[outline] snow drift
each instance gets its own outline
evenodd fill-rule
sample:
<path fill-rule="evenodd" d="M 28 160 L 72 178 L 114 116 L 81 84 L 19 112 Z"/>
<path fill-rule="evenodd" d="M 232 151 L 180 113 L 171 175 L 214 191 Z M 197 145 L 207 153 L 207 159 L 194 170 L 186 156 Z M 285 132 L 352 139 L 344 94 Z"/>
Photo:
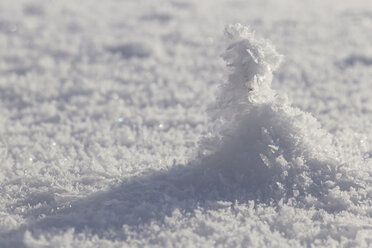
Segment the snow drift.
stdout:
<path fill-rule="evenodd" d="M 221 181 L 226 185 L 240 184 L 253 198 L 264 202 L 282 200 L 286 202 L 290 199 L 295 204 L 318 207 L 331 211 L 338 211 L 346 209 L 353 204 L 353 200 L 347 192 L 363 188 L 359 181 L 350 173 L 346 173 L 345 164 L 340 160 L 341 156 L 332 144 L 332 136 L 321 128 L 320 124 L 312 115 L 292 106 L 284 93 L 278 93 L 270 87 L 274 70 L 278 68 L 282 58 L 268 41 L 257 37 L 251 29 L 238 24 L 227 26 L 225 32 L 228 43 L 228 47 L 223 57 L 231 71 L 228 80 L 221 85 L 216 104 L 211 111 L 211 119 L 215 124 L 208 137 L 201 141 L 201 153 L 204 165 L 210 173 L 217 173 Z M 358 200 L 354 198 L 356 205 Z"/>

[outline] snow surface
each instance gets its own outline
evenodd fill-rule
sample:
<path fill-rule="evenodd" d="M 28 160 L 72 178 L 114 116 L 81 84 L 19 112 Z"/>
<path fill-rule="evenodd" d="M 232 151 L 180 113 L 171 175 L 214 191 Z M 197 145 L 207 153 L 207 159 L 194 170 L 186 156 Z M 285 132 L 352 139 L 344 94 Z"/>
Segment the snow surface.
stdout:
<path fill-rule="evenodd" d="M 146 0 L 35 1 L 1 0 L 0 9 L 0 247 L 334 247 L 372 247 L 372 101 L 370 95 L 372 91 L 372 4 L 365 0 L 347 1 L 325 0 L 283 1 L 265 0 L 164 1 Z"/>

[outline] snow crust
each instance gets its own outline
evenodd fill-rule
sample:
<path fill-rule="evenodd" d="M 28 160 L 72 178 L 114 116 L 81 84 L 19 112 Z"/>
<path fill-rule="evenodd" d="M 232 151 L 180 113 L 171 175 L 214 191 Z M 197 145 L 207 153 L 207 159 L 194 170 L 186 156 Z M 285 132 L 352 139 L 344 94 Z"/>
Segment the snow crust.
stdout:
<path fill-rule="evenodd" d="M 320 1 L 187 1 L 71 1 L 42 1 L 0 0 L 0 247 L 368 247 L 372 245 L 371 168 L 372 145 L 369 141 L 372 134 L 370 79 L 372 74 L 370 46 L 372 19 L 370 4 L 364 0 L 348 2 Z M 224 25 L 238 22 L 249 24 L 252 28 L 237 24 L 227 26 L 222 38 Z"/>

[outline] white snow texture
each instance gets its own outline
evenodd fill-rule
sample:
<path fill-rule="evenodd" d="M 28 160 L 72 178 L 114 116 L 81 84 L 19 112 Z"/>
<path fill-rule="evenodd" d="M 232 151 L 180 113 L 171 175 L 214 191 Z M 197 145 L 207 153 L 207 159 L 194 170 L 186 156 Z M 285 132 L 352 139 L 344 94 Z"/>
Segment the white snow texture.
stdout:
<path fill-rule="evenodd" d="M 371 101 L 372 56 L 370 47 L 372 20 L 372 6 L 362 0 L 351 3 L 331 1 L 244 1 L 156 1 L 152 0 L 136 1 L 37 1 L 5 0 L 0 3 L 0 247 L 372 247 L 372 145 L 367 141 L 372 134 Z M 250 25 L 235 24 L 226 26 L 223 39 L 220 34 L 225 24 L 239 21 Z"/>

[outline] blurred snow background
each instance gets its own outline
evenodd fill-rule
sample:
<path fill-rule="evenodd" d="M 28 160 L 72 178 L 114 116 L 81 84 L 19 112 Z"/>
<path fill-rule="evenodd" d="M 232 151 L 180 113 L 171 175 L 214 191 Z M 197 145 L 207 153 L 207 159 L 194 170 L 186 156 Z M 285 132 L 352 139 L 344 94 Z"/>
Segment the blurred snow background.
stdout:
<path fill-rule="evenodd" d="M 0 247 L 68 247 L 219 246 L 224 247 L 255 246 L 327 246 L 366 247 L 372 244 L 372 160 L 372 116 L 372 83 L 372 4 L 367 1 L 306 1 L 236 1 L 179 1 L 130 0 L 120 1 L 39 1 L 1 0 L 0 6 Z M 214 101 L 218 86 L 227 80 L 229 72 L 220 56 L 226 48 L 223 36 L 224 25 L 237 22 L 250 26 L 261 36 L 270 40 L 285 59 L 274 75 L 272 86 L 278 94 L 287 95 L 294 106 L 312 114 L 331 136 L 333 149 L 342 163 L 330 181 L 319 181 L 331 189 L 327 207 L 303 204 L 293 200 L 262 202 L 248 193 L 247 185 L 225 180 L 229 169 L 198 166 L 199 141 L 213 125 L 208 119 L 207 109 Z M 235 165 L 234 173 L 245 175 L 245 169 Z M 257 170 L 257 178 L 266 177 Z M 318 150 L 327 149 L 320 142 Z M 260 189 L 255 189 L 255 196 L 260 196 Z M 293 190 L 284 186 L 284 192 Z"/>

